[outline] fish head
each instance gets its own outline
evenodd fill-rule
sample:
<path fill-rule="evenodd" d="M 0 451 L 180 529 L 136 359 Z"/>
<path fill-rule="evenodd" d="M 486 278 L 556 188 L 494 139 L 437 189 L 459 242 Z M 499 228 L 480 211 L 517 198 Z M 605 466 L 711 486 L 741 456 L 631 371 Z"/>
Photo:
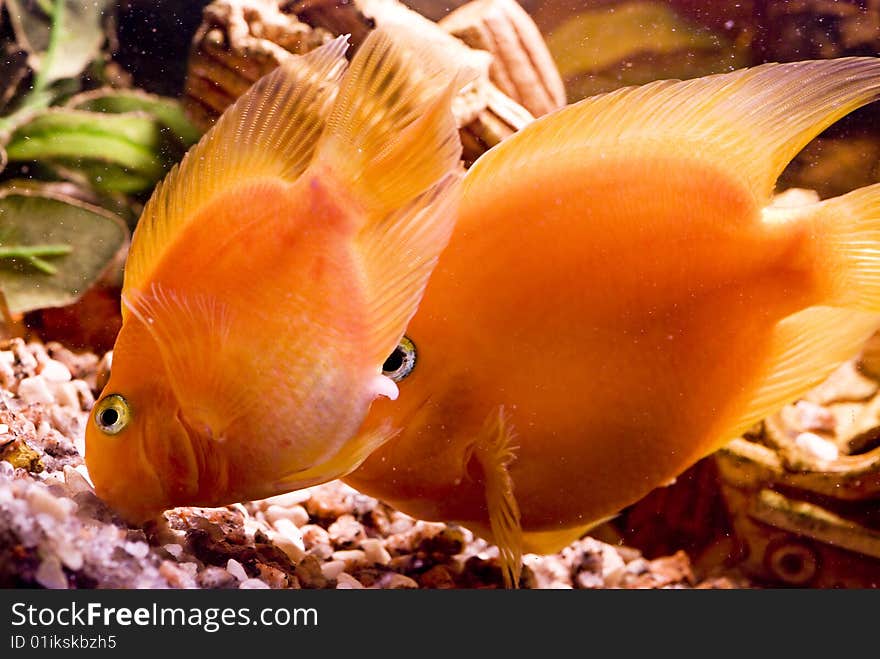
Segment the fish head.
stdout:
<path fill-rule="evenodd" d="M 191 502 L 198 494 L 199 472 L 194 449 L 199 439 L 181 414 L 178 404 L 149 338 L 138 330 L 137 324 L 125 323 L 117 340 L 111 376 L 91 412 L 86 429 L 86 464 L 97 495 L 130 522 L 140 523 L 173 506 Z"/>
<path fill-rule="evenodd" d="M 433 332 L 426 326 L 424 333 L 418 330 L 426 324 L 417 317 L 396 350 L 385 363 L 383 373 L 397 382 L 400 396 L 395 401 L 379 399 L 374 401 L 360 432 L 368 433 L 381 426 L 392 427 L 399 431 L 393 438 L 373 452 L 359 467 L 343 479 L 355 487 L 404 509 L 420 511 L 426 518 L 436 514 L 435 505 L 459 496 L 454 491 L 468 479 L 469 462 L 474 446 L 494 399 L 490 399 L 482 385 L 485 377 L 469 369 L 469 362 L 459 359 L 453 348 L 436 350 Z"/>

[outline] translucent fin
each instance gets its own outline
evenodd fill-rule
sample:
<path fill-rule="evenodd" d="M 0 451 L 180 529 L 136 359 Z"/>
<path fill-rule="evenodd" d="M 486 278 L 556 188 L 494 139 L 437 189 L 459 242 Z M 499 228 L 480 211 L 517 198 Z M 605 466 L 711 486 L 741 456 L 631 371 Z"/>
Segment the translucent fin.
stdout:
<path fill-rule="evenodd" d="M 374 30 L 358 50 L 342 82 L 340 91 L 317 151 L 315 166 L 327 171 L 351 190 L 355 199 L 365 210 L 365 220 L 357 238 L 369 308 L 368 325 L 374 333 L 363 350 L 377 367 L 392 353 L 417 307 L 430 274 L 453 229 L 460 189 L 460 141 L 451 109 L 453 95 L 462 81 L 459 62 L 448 60 L 448 52 L 432 42 L 400 28 Z"/>
<path fill-rule="evenodd" d="M 880 312 L 880 184 L 875 184 L 817 204 L 813 216 L 815 223 L 815 264 L 828 278 L 830 304 L 876 312 Z"/>
<path fill-rule="evenodd" d="M 500 182 L 511 167 L 533 168 L 541 161 L 586 150 L 594 154 L 619 149 L 626 153 L 653 152 L 667 155 L 685 152 L 689 157 L 708 159 L 743 177 L 761 203 L 768 201 L 778 175 L 799 150 L 816 135 L 843 116 L 880 97 L 880 58 L 860 57 L 772 64 L 685 81 L 661 81 L 592 97 L 541 118 L 485 154 L 469 171 L 465 191 Z"/>
<path fill-rule="evenodd" d="M 387 422 L 379 427 L 363 433 L 345 445 L 344 451 L 340 452 L 334 459 L 291 474 L 275 482 L 273 492 L 281 492 L 308 487 L 346 476 L 360 466 L 375 450 L 398 434 L 401 430 L 392 428 Z"/>
<path fill-rule="evenodd" d="M 170 384 L 183 414 L 193 427 L 208 426 L 214 438 L 221 438 L 225 429 L 235 420 L 249 410 L 249 389 L 228 376 L 237 370 L 237 356 L 229 352 L 231 320 L 228 309 L 220 301 L 208 296 L 184 296 L 153 282 L 146 290 L 122 293 L 123 306 L 142 323 L 156 342 Z"/>
<path fill-rule="evenodd" d="M 251 180 L 266 177 L 279 177 L 286 180 L 295 180 L 309 163 L 345 67 L 346 37 L 339 37 L 306 55 L 292 59 L 259 80 L 225 112 L 216 123 L 157 187 L 142 213 L 127 261 L 124 286 L 126 290 L 142 288 L 162 254 L 198 211 L 220 193 Z"/>
<path fill-rule="evenodd" d="M 503 408 L 499 406 L 487 419 L 473 453 L 482 469 L 492 539 L 499 549 L 505 585 L 509 588 L 518 586 L 522 566 L 523 536 L 520 521 L 520 512 L 514 494 L 513 482 L 507 469 L 515 457 L 513 442 L 515 435 Z"/>
<path fill-rule="evenodd" d="M 858 353 L 862 345 L 880 326 L 880 314 L 848 309 L 814 306 L 794 314 L 780 321 L 773 333 L 770 354 L 774 355 L 767 371 L 767 377 L 752 396 L 740 418 L 719 439 L 717 448 L 738 436 L 758 421 L 800 397 L 824 379 L 840 364 Z"/>
<path fill-rule="evenodd" d="M 586 535 L 590 530 L 614 518 L 618 515 L 613 515 L 595 522 L 580 526 L 550 531 L 532 532 L 523 532 L 523 549 L 527 552 L 539 554 L 552 554 L 557 552 Z"/>
<path fill-rule="evenodd" d="M 358 50 L 343 81 L 319 147 L 318 158 L 350 185 L 360 203 L 380 216 L 403 206 L 430 188 L 456 167 L 461 155 L 461 145 L 451 108 L 452 100 L 459 88 L 467 82 L 468 72 L 461 73 L 459 64 L 448 59 L 448 52 L 432 40 L 398 27 L 397 29 L 381 28 L 373 31 Z"/>
<path fill-rule="evenodd" d="M 368 292 L 371 339 L 364 347 L 365 353 L 379 366 L 392 353 L 417 309 L 429 277 L 450 237 L 454 226 L 459 198 L 461 175 L 457 172 L 448 175 L 433 188 L 402 209 L 365 227 L 357 240 L 365 275 L 365 285 Z"/>

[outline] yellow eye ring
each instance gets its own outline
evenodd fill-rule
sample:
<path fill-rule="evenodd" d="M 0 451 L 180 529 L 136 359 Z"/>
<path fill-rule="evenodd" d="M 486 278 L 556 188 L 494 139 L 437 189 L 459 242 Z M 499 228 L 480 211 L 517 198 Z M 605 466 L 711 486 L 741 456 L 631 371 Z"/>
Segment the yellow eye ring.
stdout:
<path fill-rule="evenodd" d="M 383 365 L 383 374 L 395 382 L 399 382 L 404 379 L 411 373 L 415 366 L 416 360 L 416 346 L 408 337 L 404 336 L 390 356 L 388 357 Z"/>
<path fill-rule="evenodd" d="M 110 435 L 114 435 L 118 433 L 127 426 L 130 420 L 130 409 L 128 403 L 121 395 L 115 394 L 109 394 L 98 402 L 95 406 L 93 418 L 96 425 L 103 433 Z"/>

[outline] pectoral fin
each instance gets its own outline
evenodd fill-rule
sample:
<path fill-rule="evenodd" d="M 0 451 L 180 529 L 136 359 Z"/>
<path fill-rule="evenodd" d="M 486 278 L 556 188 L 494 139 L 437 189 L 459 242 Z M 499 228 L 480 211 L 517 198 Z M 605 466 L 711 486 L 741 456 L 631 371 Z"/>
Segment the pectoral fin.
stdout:
<path fill-rule="evenodd" d="M 522 566 L 523 540 L 519 509 L 514 493 L 514 485 L 507 468 L 515 459 L 514 432 L 502 405 L 487 418 L 478 441 L 474 447 L 473 456 L 481 467 L 491 534 L 499 550 L 505 584 L 508 588 L 518 586 Z"/>
<path fill-rule="evenodd" d="M 248 411 L 252 402 L 252 389 L 241 385 L 231 374 L 238 370 L 239 355 L 232 354 L 229 339 L 232 326 L 230 311 L 221 301 L 206 295 L 185 295 L 154 282 L 144 291 L 127 291 L 122 297 L 124 307 L 141 322 L 155 341 L 170 385 L 186 421 L 195 428 L 209 427 L 211 436 L 219 439 L 230 424 Z"/>
<path fill-rule="evenodd" d="M 328 461 L 294 472 L 274 483 L 273 492 L 281 492 L 308 487 L 327 482 L 334 479 L 343 477 L 356 469 L 380 446 L 391 439 L 401 431 L 387 423 L 367 432 L 363 432 L 356 438 L 345 444 L 344 450 Z"/>

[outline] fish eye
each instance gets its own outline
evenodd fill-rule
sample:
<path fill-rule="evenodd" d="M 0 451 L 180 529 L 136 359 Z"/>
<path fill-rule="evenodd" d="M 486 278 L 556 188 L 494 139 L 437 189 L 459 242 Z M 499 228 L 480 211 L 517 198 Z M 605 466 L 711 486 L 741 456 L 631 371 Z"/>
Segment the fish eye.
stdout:
<path fill-rule="evenodd" d="M 395 349 L 383 364 L 383 374 L 395 382 L 399 382 L 407 377 L 413 371 L 416 361 L 416 348 L 414 344 L 408 337 L 404 336 Z"/>
<path fill-rule="evenodd" d="M 99 429 L 107 434 L 114 435 L 121 431 L 128 423 L 130 419 L 130 410 L 127 401 L 121 396 L 117 394 L 110 394 L 102 399 L 95 405 L 94 420 Z"/>

